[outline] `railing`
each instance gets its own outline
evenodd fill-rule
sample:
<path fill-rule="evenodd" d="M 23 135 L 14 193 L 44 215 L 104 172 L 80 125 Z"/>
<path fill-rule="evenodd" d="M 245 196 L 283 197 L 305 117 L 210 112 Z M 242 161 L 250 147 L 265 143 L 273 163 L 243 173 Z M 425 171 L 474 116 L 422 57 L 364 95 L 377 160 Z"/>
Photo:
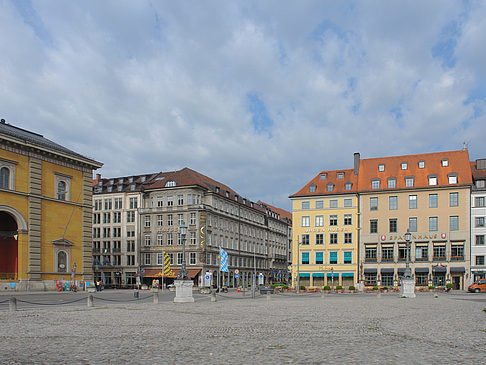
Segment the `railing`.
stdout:
<path fill-rule="evenodd" d="M 433 261 L 446 261 L 446 257 L 444 256 L 440 256 L 442 257 L 433 257 Z"/>
<path fill-rule="evenodd" d="M 115 247 L 112 252 L 115 253 L 121 253 L 121 248 Z"/>
<path fill-rule="evenodd" d="M 100 248 L 92 248 L 92 253 L 100 253 Z"/>
<path fill-rule="evenodd" d="M 452 256 L 451 259 L 451 261 L 464 261 L 464 256 Z"/>
<path fill-rule="evenodd" d="M 377 260 L 377 258 L 365 258 L 365 262 L 376 262 Z"/>

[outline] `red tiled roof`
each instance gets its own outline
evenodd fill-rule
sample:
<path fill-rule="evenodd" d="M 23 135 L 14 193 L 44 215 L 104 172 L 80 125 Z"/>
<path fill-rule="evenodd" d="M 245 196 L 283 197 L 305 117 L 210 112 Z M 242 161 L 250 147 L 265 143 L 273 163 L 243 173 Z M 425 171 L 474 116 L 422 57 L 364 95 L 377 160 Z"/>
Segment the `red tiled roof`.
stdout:
<path fill-rule="evenodd" d="M 341 170 L 322 171 L 301 189 L 296 193 L 290 196 L 289 198 L 301 196 L 311 196 L 343 194 L 344 193 L 353 193 L 357 192 L 358 178 L 354 173 L 354 169 L 347 169 Z M 345 190 L 345 184 L 349 182 L 352 183 L 351 190 Z M 311 192 L 310 190 L 311 184 L 316 186 L 315 192 Z M 328 191 L 328 185 L 330 184 L 334 185 L 332 191 Z M 343 179 L 338 179 L 338 173 L 343 173 Z M 325 174 L 325 179 L 320 178 Z"/>
<path fill-rule="evenodd" d="M 289 212 L 280 208 L 278 208 L 264 202 L 258 201 L 258 204 L 263 205 L 267 207 L 271 210 L 276 213 L 282 218 L 286 218 L 290 220 L 292 220 L 292 214 Z"/>
<path fill-rule="evenodd" d="M 467 150 L 454 151 L 401 156 L 361 159 L 359 167 L 359 178 L 358 187 L 359 191 L 374 191 L 387 190 L 388 186 L 387 182 L 388 178 L 396 178 L 396 189 L 405 189 L 405 177 L 414 176 L 414 188 L 421 188 L 430 187 L 428 177 L 433 176 L 437 176 L 437 186 L 449 186 L 448 174 L 457 173 L 457 185 L 468 185 L 472 184 L 472 177 L 468 153 Z M 372 179 L 380 179 L 380 189 L 372 189 Z M 448 159 L 448 166 L 442 166 L 442 160 Z M 401 170 L 401 164 L 407 162 L 407 169 Z M 424 161 L 424 168 L 418 168 L 419 161 Z M 379 172 L 379 164 L 384 164 L 384 171 Z"/>

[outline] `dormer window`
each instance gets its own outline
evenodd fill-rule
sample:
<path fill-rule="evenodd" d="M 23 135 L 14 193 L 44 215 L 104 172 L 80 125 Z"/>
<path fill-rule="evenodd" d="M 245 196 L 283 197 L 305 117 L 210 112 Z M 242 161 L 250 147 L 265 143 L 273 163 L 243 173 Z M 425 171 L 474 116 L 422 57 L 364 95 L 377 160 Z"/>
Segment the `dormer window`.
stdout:
<path fill-rule="evenodd" d="M 337 179 L 343 179 L 344 177 L 344 173 L 342 172 L 338 172 L 337 175 Z"/>
<path fill-rule="evenodd" d="M 449 174 L 448 177 L 449 184 L 456 184 L 458 183 L 458 179 L 457 174 L 453 173 L 455 174 Z"/>
<path fill-rule="evenodd" d="M 226 197 L 230 198 L 229 197 L 230 194 L 229 191 L 226 191 L 225 193 Z"/>
<path fill-rule="evenodd" d="M 216 193 L 219 193 L 220 192 L 220 188 L 218 187 L 215 188 Z"/>
<path fill-rule="evenodd" d="M 477 180 L 476 183 L 476 187 L 479 188 L 484 188 L 486 185 L 486 181 L 484 180 Z"/>
<path fill-rule="evenodd" d="M 134 191 L 136 186 L 134 185 L 136 184 L 132 184 L 130 187 L 130 190 L 133 191 Z"/>
<path fill-rule="evenodd" d="M 133 183 L 133 177 L 130 177 L 128 181 L 129 183 Z"/>
<path fill-rule="evenodd" d="M 239 196 L 235 195 L 234 200 L 237 201 L 238 201 L 238 197 Z"/>
<path fill-rule="evenodd" d="M 347 182 L 346 184 L 345 182 L 345 190 L 351 190 L 352 188 L 352 184 L 351 182 Z"/>
<path fill-rule="evenodd" d="M 327 191 L 333 191 L 334 189 L 334 185 L 331 183 L 330 182 L 327 186 Z"/>
<path fill-rule="evenodd" d="M 428 177 L 429 185 L 432 186 L 438 185 L 437 184 L 437 176 L 433 175 L 434 176 L 430 176 Z"/>
<path fill-rule="evenodd" d="M 320 173 L 320 180 L 326 180 L 327 178 L 327 174 L 326 173 L 322 173 L 321 175 Z"/>
<path fill-rule="evenodd" d="M 446 167 L 449 166 L 449 160 L 447 159 L 442 159 L 441 163 L 442 167 Z"/>
<path fill-rule="evenodd" d="M 165 185 L 165 187 L 174 187 L 176 186 L 176 182 L 172 180 L 170 181 L 168 181 Z M 218 189 L 219 191 L 219 188 Z"/>
<path fill-rule="evenodd" d="M 142 175 L 141 180 L 142 183 L 146 181 L 146 177 L 144 175 L 143 177 Z"/>
<path fill-rule="evenodd" d="M 312 184 L 311 186 L 310 184 L 309 190 L 311 193 L 316 192 L 316 185 Z"/>
<path fill-rule="evenodd" d="M 380 187 L 380 180 L 378 179 L 373 179 L 371 182 L 372 189 L 379 189 Z"/>
<path fill-rule="evenodd" d="M 107 191 L 110 192 L 112 192 L 112 186 L 108 186 L 110 187 L 107 187 Z"/>
<path fill-rule="evenodd" d="M 412 176 L 408 177 L 405 178 L 405 183 L 406 187 L 413 187 L 414 185 L 414 177 Z"/>
<path fill-rule="evenodd" d="M 114 180 L 112 178 L 109 182 L 110 185 L 113 185 L 114 184 Z"/>
<path fill-rule="evenodd" d="M 379 164 L 378 167 L 378 171 L 381 172 L 385 171 L 385 165 L 383 164 Z"/>
<path fill-rule="evenodd" d="M 390 178 L 387 180 L 388 186 L 388 188 L 396 188 L 396 179 L 394 178 Z"/>
<path fill-rule="evenodd" d="M 119 180 L 119 184 L 123 184 L 124 180 L 125 179 L 121 178 Z"/>
<path fill-rule="evenodd" d="M 122 184 L 121 186 L 120 184 L 117 188 L 118 192 L 121 192 L 123 188 Z"/>
<path fill-rule="evenodd" d="M 401 169 L 403 170 L 407 170 L 408 168 L 408 163 L 406 162 L 402 162 L 401 165 Z"/>
<path fill-rule="evenodd" d="M 421 160 L 423 161 L 419 161 L 418 163 L 418 167 L 421 169 L 425 168 L 425 161 Z"/>

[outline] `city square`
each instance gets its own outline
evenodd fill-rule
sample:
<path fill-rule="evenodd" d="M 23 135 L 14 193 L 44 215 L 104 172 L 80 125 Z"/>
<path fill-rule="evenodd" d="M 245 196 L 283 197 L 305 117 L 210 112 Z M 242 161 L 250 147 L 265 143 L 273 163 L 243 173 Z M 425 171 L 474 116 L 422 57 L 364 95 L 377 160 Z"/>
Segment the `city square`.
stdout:
<path fill-rule="evenodd" d="M 130 293 L 111 293 L 110 301 L 94 300 L 95 306 L 88 309 L 84 300 L 75 306 L 34 306 L 10 312 L 5 304 L 0 305 L 0 321 L 2 325 L 2 341 L 0 347 L 0 362 L 6 364 L 36 363 L 41 364 L 77 363 L 81 364 L 156 363 L 183 364 L 193 363 L 236 364 L 263 363 L 367 363 L 400 364 L 449 363 L 476 364 L 483 363 L 486 352 L 486 295 L 457 293 L 451 294 L 422 293 L 414 299 L 404 299 L 395 294 L 307 294 L 296 295 L 291 293 L 251 296 L 233 292 L 217 296 L 217 302 L 211 302 L 208 295 L 195 294 L 195 303 L 177 305 L 171 301 L 172 293 L 162 293 L 158 304 L 154 304 L 150 293 L 140 292 L 141 301 L 128 301 Z M 54 304 L 60 294 L 44 294 Z M 70 296 L 85 299 L 85 292 Z M 2 294 L 0 302 L 9 297 Z M 109 292 L 94 296 L 101 297 Z"/>

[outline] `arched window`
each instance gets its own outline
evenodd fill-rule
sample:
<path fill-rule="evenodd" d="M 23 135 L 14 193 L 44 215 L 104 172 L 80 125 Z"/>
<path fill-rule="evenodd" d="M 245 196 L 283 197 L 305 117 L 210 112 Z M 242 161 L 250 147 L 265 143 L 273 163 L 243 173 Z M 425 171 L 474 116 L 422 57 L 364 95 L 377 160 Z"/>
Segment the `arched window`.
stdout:
<path fill-rule="evenodd" d="M 57 187 L 57 199 L 62 200 L 66 200 L 66 183 L 63 181 L 59 181 Z"/>
<path fill-rule="evenodd" d="M 9 189 L 10 171 L 7 167 L 2 167 L 0 170 L 0 188 Z"/>
<path fill-rule="evenodd" d="M 57 255 L 57 260 L 58 272 L 66 272 L 67 270 L 67 255 L 65 251 L 59 251 Z"/>

